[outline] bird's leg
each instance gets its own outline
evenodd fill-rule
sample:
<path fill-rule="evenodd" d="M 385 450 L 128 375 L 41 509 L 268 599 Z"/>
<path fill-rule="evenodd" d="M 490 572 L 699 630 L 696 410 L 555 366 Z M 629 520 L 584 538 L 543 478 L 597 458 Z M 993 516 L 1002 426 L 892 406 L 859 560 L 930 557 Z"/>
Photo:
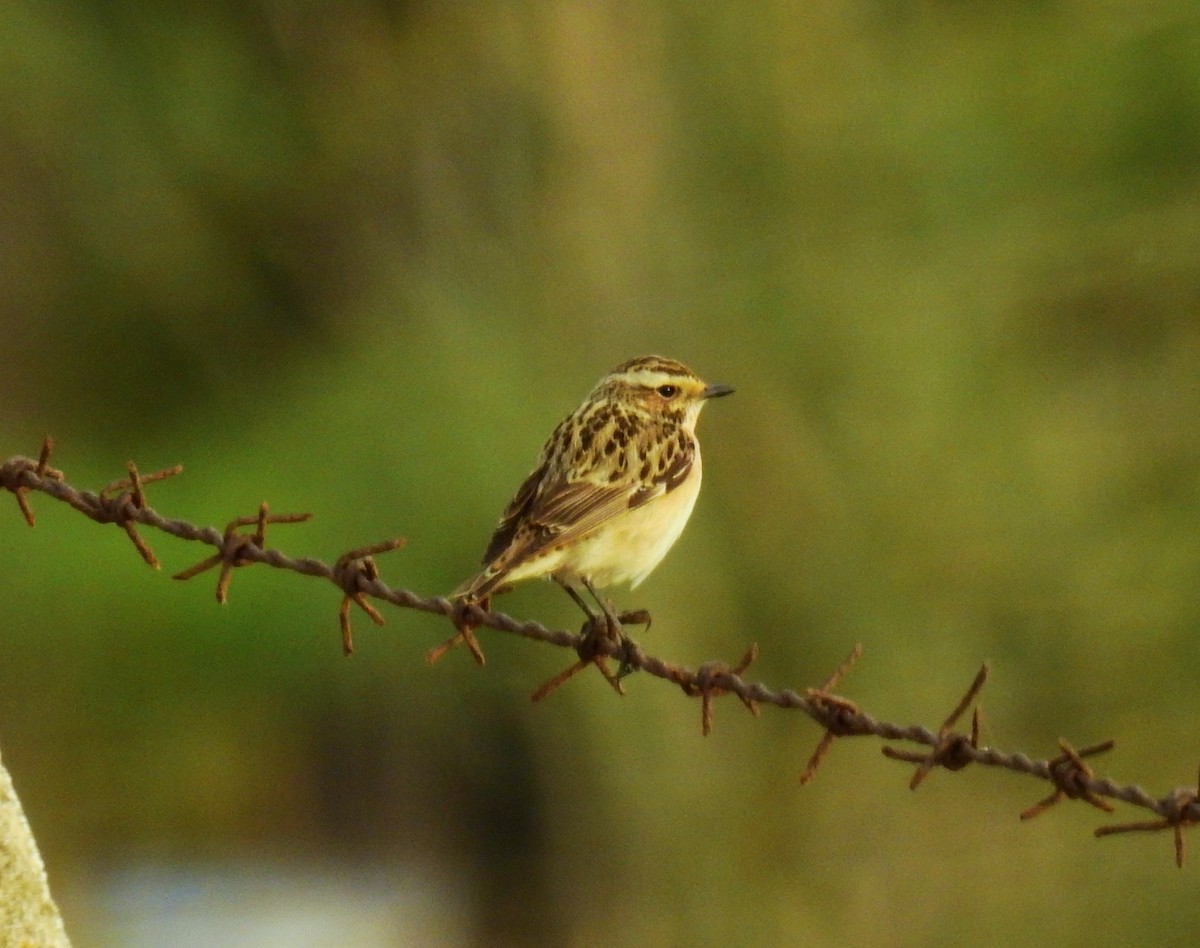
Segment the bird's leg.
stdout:
<path fill-rule="evenodd" d="M 612 604 L 598 593 L 591 581 L 584 577 L 580 577 L 581 582 L 600 607 L 605 618 L 609 636 L 614 642 L 623 640 L 622 629 L 620 619 L 613 610 Z"/>
<path fill-rule="evenodd" d="M 617 641 L 621 638 L 621 624 L 619 619 L 608 602 L 599 595 L 592 583 L 588 580 L 580 577 L 580 581 L 600 607 L 602 613 L 597 613 L 588 603 L 571 583 L 554 575 L 553 578 L 568 594 L 583 611 L 593 626 L 602 616 L 610 639 Z"/>
<path fill-rule="evenodd" d="M 597 668 L 618 694 L 625 694 L 620 683 L 621 673 L 615 675 L 609 670 L 607 656 L 594 648 L 599 638 L 607 633 L 606 637 L 613 641 L 620 641 L 619 633 L 612 632 L 613 617 L 606 608 L 604 616 L 595 611 L 569 582 L 557 576 L 553 576 L 554 581 L 564 589 L 587 616 L 583 640 L 579 652 L 581 659 L 579 663 L 567 672 L 568 677 L 589 663 L 595 664 Z M 552 679 L 552 683 L 547 683 L 552 689 L 562 682 L 556 679 Z M 545 692 L 540 689 L 535 695 L 535 701 L 544 696 Z M 589 589 L 603 608 L 604 604 L 588 584 Z"/>
<path fill-rule="evenodd" d="M 623 632 L 623 622 L 645 625 L 648 629 L 650 622 L 650 614 L 645 610 L 626 611 L 616 615 L 610 602 L 601 596 L 590 581 L 580 576 L 579 580 L 602 610 L 599 614 L 591 607 L 574 586 L 559 577 L 552 577 L 571 597 L 587 616 L 590 629 L 588 635 L 599 633 L 598 624 L 603 617 L 605 630 L 609 640 L 622 646 L 620 667 L 614 680 L 607 672 L 611 684 L 618 681 L 630 673 L 633 669 L 629 663 L 628 652 L 632 642 Z"/>
<path fill-rule="evenodd" d="M 555 575 L 553 579 L 573 600 L 578 605 L 588 618 L 589 620 L 594 622 L 598 617 L 597 613 L 593 610 L 572 585 Z"/>
<path fill-rule="evenodd" d="M 623 625 L 628 624 L 642 625 L 648 630 L 651 623 L 651 615 L 647 609 L 624 610 L 618 614 L 614 612 L 612 603 L 601 597 L 589 581 L 581 578 L 582 582 L 604 611 L 610 638 L 621 645 L 621 658 L 617 677 L 619 681 L 636 669 L 631 663 L 631 654 L 637 650 L 637 644 L 624 632 Z"/>
<path fill-rule="evenodd" d="M 627 638 L 623 633 L 623 626 L 630 624 L 644 626 L 647 631 L 650 627 L 652 619 L 650 612 L 645 609 L 624 610 L 619 613 L 614 612 L 612 602 L 602 597 L 588 580 L 581 580 L 603 611 L 610 632 L 614 638 Z"/>

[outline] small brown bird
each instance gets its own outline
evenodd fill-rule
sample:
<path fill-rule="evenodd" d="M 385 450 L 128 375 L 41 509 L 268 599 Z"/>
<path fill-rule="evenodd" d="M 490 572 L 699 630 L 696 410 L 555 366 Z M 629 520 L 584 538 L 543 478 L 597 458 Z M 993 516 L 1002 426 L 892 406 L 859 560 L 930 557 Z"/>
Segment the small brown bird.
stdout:
<path fill-rule="evenodd" d="M 575 588 L 578 583 L 588 590 L 607 616 L 610 632 L 617 627 L 614 613 L 595 588 L 628 581 L 634 589 L 656 567 L 681 534 L 697 500 L 702 474 L 700 447 L 694 429 L 706 400 L 734 392 L 730 385 L 708 384 L 677 360 L 646 355 L 621 364 L 600 380 L 582 404 L 556 427 L 542 449 L 539 460 L 505 510 L 483 558 L 484 569 L 453 592 L 452 597 L 478 602 L 517 581 L 548 576 L 560 584 L 592 619 L 595 615 Z"/>

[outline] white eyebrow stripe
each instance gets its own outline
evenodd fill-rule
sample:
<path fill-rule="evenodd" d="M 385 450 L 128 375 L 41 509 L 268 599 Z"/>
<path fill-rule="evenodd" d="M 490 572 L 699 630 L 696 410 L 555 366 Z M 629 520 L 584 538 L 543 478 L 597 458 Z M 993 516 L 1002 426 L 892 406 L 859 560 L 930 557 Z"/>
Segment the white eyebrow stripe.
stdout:
<path fill-rule="evenodd" d="M 664 372 L 643 369 L 630 373 L 625 377 L 630 384 L 654 388 L 671 382 L 676 377 Z"/>

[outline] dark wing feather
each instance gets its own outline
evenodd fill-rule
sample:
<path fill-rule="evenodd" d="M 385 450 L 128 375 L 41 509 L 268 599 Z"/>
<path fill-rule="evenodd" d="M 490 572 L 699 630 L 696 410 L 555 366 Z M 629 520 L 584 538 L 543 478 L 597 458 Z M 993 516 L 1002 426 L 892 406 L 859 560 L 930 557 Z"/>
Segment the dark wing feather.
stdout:
<path fill-rule="evenodd" d="M 500 572 L 506 573 L 518 564 L 526 561 L 553 547 L 573 542 L 596 529 L 629 507 L 628 485 L 597 485 L 590 481 L 571 481 L 548 486 L 539 494 L 507 542 L 488 563 Z"/>
<path fill-rule="evenodd" d="M 513 568 L 551 548 L 573 542 L 596 530 L 627 510 L 638 507 L 673 490 L 685 481 L 694 463 L 695 448 L 692 442 L 685 439 L 672 463 L 652 480 L 651 485 L 631 491 L 629 483 L 601 484 L 589 479 L 560 480 L 550 484 L 543 483 L 549 464 L 549 451 L 544 452 L 541 463 L 525 480 L 504 512 L 483 558 L 484 570 L 455 591 L 453 596 L 477 599 L 488 595 L 500 586 Z"/>
<path fill-rule="evenodd" d="M 489 545 L 483 571 L 456 589 L 451 598 L 481 599 L 502 585 L 513 568 L 554 546 L 571 542 L 600 526 L 631 506 L 628 485 L 599 486 L 589 481 L 576 481 L 547 486 L 538 492 L 536 470 L 522 487 L 506 511 Z"/>
<path fill-rule="evenodd" d="M 581 539 L 629 509 L 638 507 L 675 489 L 686 480 L 694 461 L 695 451 L 693 442 L 685 441 L 671 464 L 653 478 L 650 485 L 631 491 L 629 483 L 599 484 L 591 480 L 574 480 L 547 485 L 542 491 L 532 494 L 510 526 L 506 517 L 494 539 L 484 565 L 492 563 L 505 571 L 553 546 L 559 546 Z"/>
<path fill-rule="evenodd" d="M 543 478 L 548 467 L 548 461 L 544 455 L 540 464 L 533 470 L 522 484 L 504 511 L 482 559 L 482 565 L 488 565 L 510 545 L 518 528 L 526 516 L 537 495 L 537 489 Z"/>

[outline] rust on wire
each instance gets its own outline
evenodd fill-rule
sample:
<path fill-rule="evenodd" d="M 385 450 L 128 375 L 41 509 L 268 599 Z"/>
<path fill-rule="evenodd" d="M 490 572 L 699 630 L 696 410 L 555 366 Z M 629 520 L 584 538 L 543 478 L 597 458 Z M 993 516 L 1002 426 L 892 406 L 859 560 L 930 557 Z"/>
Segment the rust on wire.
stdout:
<path fill-rule="evenodd" d="M 587 668 L 592 662 L 584 659 L 580 659 L 543 683 L 531 694 L 531 701 L 535 703 L 539 702 L 547 697 L 581 671 Z M 623 693 L 623 688 L 618 681 L 616 685 L 620 693 Z M 613 681 L 612 675 L 606 675 L 609 681 Z M 605 669 L 601 667 L 600 672 L 604 673 Z"/>
<path fill-rule="evenodd" d="M 103 522 L 114 522 L 121 526 L 145 562 L 153 568 L 160 568 L 160 562 L 137 530 L 136 513 L 147 508 L 144 490 L 144 485 L 179 475 L 183 469 L 180 464 L 144 476 L 140 475 L 135 463 L 131 461 L 127 465 L 128 477 L 113 482 L 100 490 L 98 497 L 97 519 Z"/>
<path fill-rule="evenodd" d="M 1049 778 L 1056 788 L 1050 795 L 1019 814 L 1022 821 L 1036 817 L 1064 799 L 1080 799 L 1105 812 L 1113 812 L 1113 806 L 1090 789 L 1095 775 L 1085 758 L 1105 753 L 1113 749 L 1116 741 L 1110 740 L 1078 750 L 1064 739 L 1059 739 L 1061 754 L 1048 762 Z"/>
<path fill-rule="evenodd" d="M 843 678 L 857 664 L 863 653 L 862 643 L 856 643 L 849 654 L 818 689 L 807 689 L 806 694 L 820 720 L 825 724 L 826 730 L 800 776 L 800 784 L 805 785 L 815 778 L 817 771 L 837 737 L 854 734 L 853 723 L 861 711 L 856 703 L 833 693 Z"/>
<path fill-rule="evenodd" d="M 26 523 L 31 527 L 36 527 L 36 519 L 27 499 L 27 495 L 30 489 L 36 489 L 22 482 L 22 476 L 29 471 L 38 479 L 48 479 L 58 482 L 64 482 L 64 475 L 62 471 L 49 467 L 48 463 L 54 447 L 53 439 L 48 435 L 43 440 L 37 461 L 18 456 L 7 461 L 0 470 L 3 475 L 2 486 L 13 493 Z"/>
<path fill-rule="evenodd" d="M 531 695 L 531 702 L 540 702 L 579 673 L 590 666 L 595 667 L 618 696 L 626 694 L 621 680 L 634 666 L 629 662 L 630 649 L 637 646 L 622 633 L 622 627 L 625 622 L 649 624 L 649 615 L 644 610 L 619 614 L 615 639 L 606 616 L 599 614 L 590 617 L 584 623 L 575 645 L 578 660 L 540 685 Z M 621 660 L 619 670 L 614 674 L 609 664 L 609 657 L 619 655 Z"/>
<path fill-rule="evenodd" d="M 958 720 L 977 698 L 989 675 L 989 666 L 984 664 L 961 700 L 939 728 L 936 745 L 927 754 L 918 754 L 896 750 L 888 745 L 882 748 L 883 754 L 889 758 L 919 764 L 909 784 L 910 789 L 915 791 L 936 766 L 951 771 L 960 770 L 977 759 L 972 752 L 979 749 L 980 718 L 977 710 L 972 719 L 972 732 L 970 736 L 957 733 L 953 729 Z"/>
<path fill-rule="evenodd" d="M 227 524 L 224 531 L 222 545 L 216 554 L 173 576 L 178 580 L 188 580 L 219 565 L 221 566 L 215 597 L 220 604 L 226 604 L 232 572 L 235 568 L 253 564 L 259 560 L 248 555 L 249 549 L 264 550 L 266 525 L 304 522 L 311 519 L 311 513 L 275 515 L 268 514 L 268 502 L 263 501 L 256 516 L 239 518 Z M 255 526 L 253 534 L 242 534 L 237 531 L 248 526 Z"/>
<path fill-rule="evenodd" d="M 334 566 L 334 581 L 340 585 L 344 593 L 339 612 L 343 654 L 348 657 L 354 652 L 350 616 L 350 606 L 356 603 L 378 627 L 386 624 L 381 613 L 367 598 L 362 586 L 379 580 L 380 576 L 374 557 L 401 548 L 406 544 L 404 538 L 394 538 L 370 546 L 349 551 L 338 558 Z"/>
<path fill-rule="evenodd" d="M 738 678 L 757 660 L 759 653 L 757 643 L 752 643 L 738 664 L 733 666 L 721 661 L 710 661 L 698 667 L 694 673 L 688 674 L 682 670 L 677 670 L 677 682 L 688 697 L 700 696 L 701 701 L 701 734 L 708 737 L 713 727 L 713 699 L 732 693 L 728 685 L 732 677 Z M 757 701 L 739 693 L 738 698 L 752 715 L 758 716 L 760 712 Z"/>
<path fill-rule="evenodd" d="M 701 698 L 704 731 L 712 729 L 712 697 L 731 692 L 753 711 L 763 704 L 804 713 L 828 732 L 810 764 L 814 771 L 836 736 L 869 736 L 926 748 L 921 754 L 884 747 L 886 755 L 919 765 L 910 786 L 916 787 L 935 766 L 954 771 L 972 763 L 1004 769 L 1053 784 L 1054 794 L 1026 812 L 1026 820 L 1064 798 L 1082 799 L 1104 810 L 1112 799 L 1153 812 L 1159 819 L 1100 828 L 1098 836 L 1141 831 L 1174 830 L 1177 863 L 1183 862 L 1183 829 L 1200 824 L 1200 786 L 1182 788 L 1157 799 L 1135 784 L 1121 785 L 1093 773 L 1084 759 L 1111 748 L 1111 741 L 1075 752 L 1063 741 L 1061 755 L 1053 760 L 1035 760 L 1023 754 L 979 745 L 980 711 L 974 710 L 970 737 L 953 731 L 960 716 L 975 702 L 989 672 L 985 664 L 962 700 L 936 733 L 918 725 L 904 726 L 875 718 L 831 691 L 857 658 L 857 648 L 822 688 L 800 693 L 741 678 L 753 657 L 753 650 L 737 669 L 711 662 L 694 671 L 648 654 L 623 635 L 612 637 L 604 624 L 587 623 L 579 634 L 493 611 L 490 602 L 466 604 L 441 597 L 424 597 L 405 589 L 385 586 L 372 557 L 400 545 L 396 540 L 344 554 L 333 567 L 314 558 L 295 558 L 265 545 L 266 525 L 307 521 L 309 514 L 269 515 L 264 503 L 256 516 L 239 518 L 220 530 L 162 516 L 146 503 L 145 484 L 178 473 L 176 468 L 143 476 L 130 464 L 129 475 L 98 494 L 74 487 L 49 462 L 55 444 L 47 436 L 37 460 L 17 455 L 0 463 L 0 488 L 13 492 L 27 524 L 36 523 L 25 494 L 34 491 L 64 503 L 95 521 L 154 528 L 184 541 L 205 543 L 218 553 L 177 576 L 185 579 L 220 565 L 217 597 L 225 602 L 230 576 L 235 567 L 257 563 L 331 581 L 342 591 L 343 647 L 352 648 L 349 625 L 350 603 L 356 603 L 377 623 L 383 618 L 367 599 L 386 601 L 398 607 L 441 616 L 456 626 L 456 635 L 426 656 L 432 662 L 457 644 L 465 644 L 480 665 L 484 660 L 473 630 L 487 628 L 577 652 L 579 661 L 541 686 L 533 697 L 539 701 L 589 665 L 596 665 L 614 691 L 622 692 L 621 677 L 636 669 Z M 621 613 L 620 622 L 638 622 L 638 613 Z M 607 665 L 610 658 L 619 659 L 620 669 L 614 674 Z"/>
<path fill-rule="evenodd" d="M 471 621 L 474 615 L 490 613 L 491 598 L 489 595 L 477 603 L 459 602 L 449 617 L 457 630 L 455 634 L 439 645 L 428 650 L 425 656 L 426 663 L 430 665 L 436 664 L 445 654 L 460 644 L 465 645 L 477 665 L 482 668 L 487 662 L 473 630 L 479 625 Z"/>
<path fill-rule="evenodd" d="M 1200 824 L 1200 777 L 1196 786 L 1178 788 L 1167 798 L 1174 805 L 1161 820 L 1132 822 L 1113 826 L 1100 827 L 1093 832 L 1096 838 L 1133 832 L 1155 832 L 1171 829 L 1174 837 L 1175 861 L 1178 868 L 1182 868 L 1185 860 L 1185 846 L 1183 829 Z"/>

